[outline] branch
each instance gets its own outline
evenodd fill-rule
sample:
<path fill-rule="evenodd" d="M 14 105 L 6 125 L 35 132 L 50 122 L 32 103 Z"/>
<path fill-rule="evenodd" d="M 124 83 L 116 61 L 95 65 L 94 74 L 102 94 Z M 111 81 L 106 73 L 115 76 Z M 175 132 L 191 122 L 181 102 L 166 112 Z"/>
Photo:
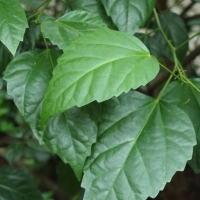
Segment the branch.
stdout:
<path fill-rule="evenodd" d="M 184 21 L 187 22 L 191 20 L 198 19 L 200 18 L 200 14 L 196 15 L 189 17 L 184 18 Z"/>
<path fill-rule="evenodd" d="M 185 66 L 185 67 L 189 64 L 190 64 L 191 61 L 195 59 L 199 54 L 200 56 L 200 45 L 197 45 L 199 46 L 195 46 L 197 47 L 187 55 L 183 61 L 183 66 Z"/>
<path fill-rule="evenodd" d="M 157 2 L 156 6 L 159 10 L 160 11 L 165 11 L 167 8 L 167 1 L 165 0 L 160 0 L 158 1 Z"/>
<path fill-rule="evenodd" d="M 192 2 L 187 6 L 186 6 L 180 15 L 182 17 L 186 14 L 189 9 L 190 11 L 190 8 L 197 2 L 192 1 L 194 2 Z"/>
<path fill-rule="evenodd" d="M 183 61 L 183 65 L 185 70 L 186 70 L 187 74 L 190 74 L 193 69 L 192 70 L 192 65 L 190 64 L 191 62 L 192 61 L 198 56 L 200 55 L 200 45 L 198 45 L 193 51 L 189 53 Z"/>

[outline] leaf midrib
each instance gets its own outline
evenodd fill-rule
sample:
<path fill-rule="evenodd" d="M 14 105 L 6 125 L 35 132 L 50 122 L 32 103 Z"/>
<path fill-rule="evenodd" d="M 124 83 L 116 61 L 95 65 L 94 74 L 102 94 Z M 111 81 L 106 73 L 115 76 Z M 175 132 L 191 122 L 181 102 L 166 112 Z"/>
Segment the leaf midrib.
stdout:
<path fill-rule="evenodd" d="M 90 73 L 94 73 L 93 72 L 101 67 L 103 67 L 103 66 L 113 62 L 117 62 L 116 61 L 124 59 L 134 57 L 139 57 L 139 56 L 143 57 L 141 56 L 145 57 L 145 56 L 144 55 L 130 55 L 132 56 L 128 56 L 121 58 L 113 60 L 109 60 L 109 61 L 97 66 L 97 67 L 91 69 L 79 77 L 77 78 L 79 79 L 77 79 L 66 88 L 62 91 L 61 92 L 58 96 L 59 97 L 65 92 L 69 89 L 67 88 L 69 88 L 75 84 L 81 79 L 85 76 L 86 76 Z M 57 80 L 62 77 L 67 75 L 65 73 L 63 74 L 56 79 Z M 144 61 L 146 58 L 147 58 L 149 58 L 149 56 L 146 56 L 147 57 L 143 59 L 142 61 Z M 90 57 L 93 58 L 95 57 Z M 86 58 L 85 56 L 84 58 Z"/>
<path fill-rule="evenodd" d="M 60 22 L 61 26 L 67 27 L 69 29 L 79 34 L 80 37 L 81 35 L 81 33 L 77 30 L 59 21 L 57 21 L 58 26 Z"/>
<path fill-rule="evenodd" d="M 25 107 L 26 109 L 25 103 L 25 99 L 27 87 L 29 80 L 34 70 L 37 69 L 36 67 L 41 60 L 46 56 L 45 53 L 46 52 L 41 52 L 40 54 L 36 55 L 31 55 L 33 56 L 37 56 L 37 57 L 41 55 L 42 54 L 44 54 L 40 57 L 38 58 L 40 59 L 36 58 L 37 60 L 31 67 L 30 72 L 26 80 L 26 84 L 24 89 L 24 93 L 23 104 L 24 110 L 23 111 L 25 115 Z"/>
<path fill-rule="evenodd" d="M 130 150 L 127 155 L 125 160 L 124 163 L 120 169 L 118 174 L 113 182 L 113 184 L 114 184 L 122 170 L 123 169 L 126 162 L 136 143 L 139 138 L 140 137 L 142 132 L 144 128 L 148 122 L 152 114 L 153 113 L 156 106 L 159 101 L 160 100 L 155 100 L 155 102 L 149 114 L 149 116 L 148 116 L 146 121 L 141 129 L 141 131 L 139 132 L 137 137 L 136 137 L 134 142 L 131 148 L 130 149 Z M 113 187 L 114 186 L 110 187 L 109 192 L 108 190 L 108 194 L 107 196 L 109 195 L 110 191 Z"/>

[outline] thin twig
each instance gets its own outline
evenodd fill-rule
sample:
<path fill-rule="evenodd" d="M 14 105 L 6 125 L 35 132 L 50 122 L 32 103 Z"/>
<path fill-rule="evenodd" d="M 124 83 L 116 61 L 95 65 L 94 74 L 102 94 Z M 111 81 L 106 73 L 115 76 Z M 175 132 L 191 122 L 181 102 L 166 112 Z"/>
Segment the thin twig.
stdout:
<path fill-rule="evenodd" d="M 186 22 L 197 19 L 200 19 L 200 14 L 199 14 L 197 15 L 196 15 L 189 17 L 184 18 L 185 23 Z"/>
<path fill-rule="evenodd" d="M 185 7 L 180 15 L 182 18 L 187 12 L 188 11 L 189 11 L 191 7 L 192 9 L 193 5 L 197 2 L 192 1 L 194 2 L 192 2 L 187 6 Z"/>

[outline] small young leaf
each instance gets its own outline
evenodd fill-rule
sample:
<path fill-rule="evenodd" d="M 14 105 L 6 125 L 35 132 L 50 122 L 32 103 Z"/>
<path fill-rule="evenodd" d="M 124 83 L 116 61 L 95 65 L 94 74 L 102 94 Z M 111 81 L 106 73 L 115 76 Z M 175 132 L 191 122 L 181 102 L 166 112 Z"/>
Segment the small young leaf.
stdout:
<path fill-rule="evenodd" d="M 13 55 L 15 55 L 17 48 L 19 44 L 23 39 L 23 37 L 25 30 L 28 26 L 26 18 L 25 13 L 20 4 L 20 3 L 15 0 L 0 0 L 0 40 L 9 50 L 12 54 Z"/>
<path fill-rule="evenodd" d="M 71 107 L 76 106 L 83 106 L 95 100 L 101 102 L 110 98 L 113 96 L 117 96 L 124 92 L 128 92 L 131 88 L 135 89 L 142 85 L 146 84 L 156 76 L 159 70 L 159 66 L 157 60 L 152 56 L 150 56 L 148 49 L 136 38 L 127 34 L 109 30 L 102 30 L 91 33 L 79 38 L 64 50 L 64 54 L 58 59 L 58 64 L 53 73 L 53 77 L 50 83 L 44 100 L 42 118 L 42 125 L 51 116 L 53 116 L 60 111 L 62 112 Z"/>
<path fill-rule="evenodd" d="M 72 11 L 59 18 L 55 21 L 54 19 L 50 18 L 48 18 L 43 21 L 41 25 L 41 29 L 45 36 L 50 39 L 53 44 L 58 45 L 59 49 L 63 49 L 68 46 L 71 42 L 72 41 L 85 34 L 96 30 L 105 29 L 107 28 L 106 24 L 102 22 L 98 15 L 85 11 L 81 11 L 75 10 L 77 11 Z"/>
<path fill-rule="evenodd" d="M 86 108 L 82 108 L 74 107 L 70 109 L 63 113 L 57 115 L 49 120 L 45 127 L 43 139 L 48 148 L 52 151 L 50 152 L 57 154 L 63 161 L 71 166 L 75 173 L 77 178 L 80 180 L 82 176 L 82 173 L 86 157 L 91 154 L 91 148 L 92 144 L 96 142 L 97 132 L 97 126 L 98 118 L 96 123 L 95 118 L 91 119 L 89 111 L 94 107 L 87 105 Z M 97 113 L 101 112 L 97 109 L 100 105 L 96 105 L 96 111 L 94 108 L 93 112 Z"/>
<path fill-rule="evenodd" d="M 194 148 L 192 160 L 188 162 L 190 166 L 191 166 L 195 173 L 200 173 L 200 124 L 198 118 L 199 120 L 200 112 L 200 93 L 195 90 L 190 84 L 188 84 L 178 81 L 177 81 L 170 84 L 169 85 L 166 89 L 162 97 L 163 100 L 171 104 L 176 105 L 180 108 L 188 115 L 192 122 L 194 126 L 196 132 L 197 144 Z M 197 79 L 192 79 L 190 80 L 193 84 L 199 88 L 200 88 L 200 80 L 199 78 Z"/>
<path fill-rule="evenodd" d="M 158 194 L 159 190 L 163 189 L 166 182 L 170 181 L 175 172 L 183 170 L 187 160 L 191 158 L 194 144 L 196 144 L 194 128 L 190 120 L 184 112 L 177 107 L 144 95 L 134 91 L 130 92 L 102 103 L 102 121 L 99 126 L 99 132 L 97 140 L 93 147 L 93 151 L 86 164 L 82 185 L 86 190 L 84 200 L 109 200 L 113 199 L 134 200 L 144 200 L 149 196 L 153 198 Z"/>
<path fill-rule="evenodd" d="M 0 199 L 10 200 L 14 199 L 17 200 L 26 200 L 24 199 L 31 200 L 41 200 L 43 199 L 40 193 L 36 187 L 30 176 L 27 171 L 26 171 L 22 169 L 7 167 L 0 169 Z"/>
<path fill-rule="evenodd" d="M 8 66 L 5 72 L 4 78 L 7 82 L 8 95 L 12 96 L 15 103 L 25 120 L 30 126 L 37 139 L 42 143 L 42 133 L 40 130 L 40 121 L 41 107 L 43 102 L 43 98 L 48 85 L 48 83 L 52 76 L 53 65 L 56 65 L 56 60 L 60 54 L 55 51 L 47 51 L 49 50 L 41 52 L 41 51 L 30 52 L 26 52 L 21 54 L 14 59 Z"/>
<path fill-rule="evenodd" d="M 119 31 L 125 32 L 132 35 L 133 34 L 137 31 L 140 26 L 145 24 L 145 23 L 149 17 L 155 5 L 156 1 L 157 0 L 141 0 L 137 1 L 133 0 L 122 0 L 124 1 L 118 0 L 102 0 L 102 2 L 106 10 L 108 16 L 112 16 L 111 17 L 116 26 L 118 27 Z"/>

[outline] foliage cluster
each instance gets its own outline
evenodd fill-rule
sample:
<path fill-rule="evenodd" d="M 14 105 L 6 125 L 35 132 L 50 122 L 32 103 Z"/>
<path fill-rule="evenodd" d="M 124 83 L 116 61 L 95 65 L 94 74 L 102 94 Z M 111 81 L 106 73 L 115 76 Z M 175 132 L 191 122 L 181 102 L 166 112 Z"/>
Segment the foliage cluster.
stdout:
<path fill-rule="evenodd" d="M 198 1 L 191 2 L 183 9 L 180 15 L 172 12 L 173 6 L 182 6 L 183 1 L 176 1 L 172 7 L 167 6 L 166 1 L 147 0 L 78 0 L 54 1 L 55 5 L 51 6 L 51 0 L 44 1 L 34 0 L 0 0 L 0 74 L 1 82 L 0 105 L 0 132 L 10 137 L 12 141 L 6 149 L 5 158 L 12 164 L 17 162 L 21 157 L 25 157 L 26 165 L 37 167 L 28 161 L 36 159 L 39 163 L 45 165 L 52 157 L 50 153 L 58 155 L 63 162 L 70 165 L 76 177 L 81 183 L 81 187 L 85 189 L 84 200 L 144 200 L 149 197 L 154 198 L 176 172 L 184 170 L 186 162 L 196 173 L 200 173 L 200 79 L 196 72 L 199 66 L 195 65 L 193 60 L 200 53 L 199 46 L 189 48 L 189 42 L 200 34 L 197 30 L 192 36 L 193 29 L 200 24 L 199 18 L 188 17 L 188 12 Z M 0 198 L 5 199 L 36 199 L 52 199 L 47 195 L 41 195 L 32 181 L 28 172 L 21 169 L 4 167 L 0 171 Z M 65 182 L 64 175 L 69 179 L 70 170 L 61 162 L 58 167 L 61 185 L 65 188 L 70 187 L 69 182 Z M 73 182 L 76 186 L 67 193 L 75 199 L 79 199 L 77 182 Z M 20 113 L 15 110 L 12 99 Z M 62 172 L 64 167 L 66 171 Z"/>

